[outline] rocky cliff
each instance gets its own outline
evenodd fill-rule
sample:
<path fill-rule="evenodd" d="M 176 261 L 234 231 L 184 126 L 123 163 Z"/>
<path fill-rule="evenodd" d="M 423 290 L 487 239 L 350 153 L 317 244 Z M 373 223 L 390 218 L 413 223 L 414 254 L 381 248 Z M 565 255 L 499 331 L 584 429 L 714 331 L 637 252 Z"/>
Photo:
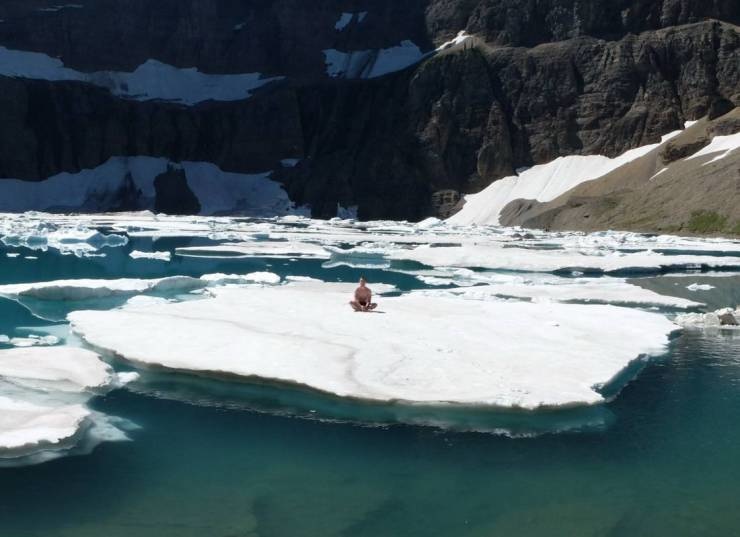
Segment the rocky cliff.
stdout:
<path fill-rule="evenodd" d="M 314 216 L 334 217 L 338 206 L 358 206 L 359 218 L 419 218 L 449 214 L 463 194 L 475 192 L 517 169 L 571 154 L 615 154 L 651 142 L 714 109 L 728 109 L 740 104 L 740 4 L 734 0 L 406 0 L 330 0 L 309 3 L 292 0 L 104 0 L 64 5 L 46 0 L 8 0 L 0 5 L 0 171 L 0 178 L 39 182 L 58 174 L 96 168 L 113 157 L 145 156 L 213 163 L 226 172 L 272 173 L 297 205 L 309 205 Z M 172 207 L 173 200 L 187 199 L 190 209 L 200 205 L 188 197 L 170 193 L 158 206 Z M 239 93 L 224 91 L 244 83 L 246 74 L 260 80 Z M 442 46 L 464 30 L 470 37 Z"/>

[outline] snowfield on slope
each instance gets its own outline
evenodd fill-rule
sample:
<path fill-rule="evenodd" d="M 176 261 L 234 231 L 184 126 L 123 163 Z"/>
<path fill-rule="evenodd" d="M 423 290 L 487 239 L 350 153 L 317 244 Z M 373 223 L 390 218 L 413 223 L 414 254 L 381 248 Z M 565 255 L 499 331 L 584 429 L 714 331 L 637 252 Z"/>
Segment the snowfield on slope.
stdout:
<path fill-rule="evenodd" d="M 482 224 L 498 225 L 500 214 L 507 204 L 517 199 L 525 199 L 543 202 L 551 201 L 582 183 L 599 178 L 622 166 L 647 154 L 677 135 L 682 131 L 675 131 L 663 136 L 660 143 L 647 145 L 630 150 L 615 158 L 611 158 L 600 155 L 583 156 L 579 155 L 560 157 L 548 163 L 537 165 L 523 171 L 518 175 L 506 177 L 495 181 L 479 193 L 465 196 L 465 203 L 460 211 L 449 218 L 448 222 L 459 225 Z"/>
<path fill-rule="evenodd" d="M 146 309 L 72 312 L 69 317 L 74 331 L 95 347 L 114 353 L 134 363 L 163 366 L 175 370 L 254 377 L 302 385 L 340 396 L 371 400 L 480 405 L 534 409 L 538 407 L 597 403 L 604 400 L 597 388 L 613 379 L 629 364 L 640 357 L 664 353 L 670 333 L 677 327 L 662 315 L 614 306 L 469 301 L 450 298 L 408 295 L 381 299 L 378 313 L 354 313 L 346 304 L 354 285 L 298 282 L 279 287 L 213 289 L 214 298 L 191 302 L 156 304 Z"/>

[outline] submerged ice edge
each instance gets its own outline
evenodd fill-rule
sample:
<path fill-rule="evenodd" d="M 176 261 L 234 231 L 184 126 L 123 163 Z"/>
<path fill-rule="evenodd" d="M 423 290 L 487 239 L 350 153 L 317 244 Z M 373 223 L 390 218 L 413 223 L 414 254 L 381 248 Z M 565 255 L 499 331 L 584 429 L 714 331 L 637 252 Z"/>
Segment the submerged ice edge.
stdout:
<path fill-rule="evenodd" d="M 134 379 L 133 375 L 119 375 L 95 353 L 85 349 L 65 346 L 5 349 L 0 351 L 0 440 L 0 465 L 20 465 L 43 461 L 92 448 L 101 442 L 127 439 L 125 432 L 116 426 L 116 418 L 104 415 L 89 408 L 88 403 L 91 398 L 117 388 Z"/>
<path fill-rule="evenodd" d="M 258 413 L 287 418 L 372 428 L 383 428 L 407 426 L 430 428 L 446 432 L 480 433 L 513 438 L 530 438 L 550 434 L 573 433 L 604 430 L 614 419 L 610 410 L 605 405 L 595 405 L 560 408 L 531 410 L 506 408 L 498 409 L 467 405 L 434 405 L 383 403 L 342 398 L 314 390 L 308 387 L 263 381 L 196 375 L 176 371 L 147 369 L 140 380 L 130 387 L 130 391 L 148 397 L 170 400 L 192 405 Z"/>

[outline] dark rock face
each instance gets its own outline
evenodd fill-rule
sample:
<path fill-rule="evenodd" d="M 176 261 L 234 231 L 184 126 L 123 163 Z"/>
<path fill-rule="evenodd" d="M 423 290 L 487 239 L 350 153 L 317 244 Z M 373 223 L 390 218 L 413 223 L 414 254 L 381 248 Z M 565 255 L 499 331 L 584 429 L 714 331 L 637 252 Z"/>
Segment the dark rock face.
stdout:
<path fill-rule="evenodd" d="M 197 198 L 189 186 L 183 169 L 175 169 L 169 166 L 167 171 L 154 179 L 154 186 L 156 195 L 154 208 L 156 213 L 177 214 L 196 214 L 200 212 L 201 206 Z"/>
<path fill-rule="evenodd" d="M 127 174 L 119 188 L 101 195 L 90 195 L 81 208 L 81 210 L 94 212 L 99 210 L 103 207 L 112 212 L 127 211 L 136 211 L 146 208 L 142 198 L 142 194 L 141 190 L 137 188 L 130 174 Z"/>
<path fill-rule="evenodd" d="M 56 9 L 50 0 L 6 0 L 0 7 L 0 46 L 46 53 L 81 71 L 132 70 L 151 58 L 179 67 L 195 67 L 206 73 L 258 72 L 283 78 L 242 101 L 205 103 L 188 107 L 164 102 L 124 100 L 86 83 L 0 78 L 0 177 L 33 180 L 100 165 L 112 156 L 144 155 L 215 163 L 226 171 L 250 173 L 273 170 L 296 204 L 310 204 L 314 217 L 334 217 L 337 205 L 358 205 L 360 218 L 420 219 L 430 215 L 446 216 L 462 194 L 475 192 L 520 167 L 544 162 L 565 154 L 614 154 L 659 140 L 660 136 L 706 114 L 715 115 L 740 104 L 740 23 L 740 3 L 735 0 L 396 0 L 328 0 L 322 3 L 287 0 L 97 0 L 81 8 Z M 409 39 L 426 52 L 463 29 L 477 36 L 460 49 L 443 52 L 414 66 L 377 79 L 349 80 L 327 77 L 324 49 L 351 51 L 391 47 Z M 169 211 L 187 212 L 195 207 L 185 191 L 167 196 Z M 340 13 L 368 12 L 361 22 L 356 14 L 343 29 L 334 28 Z M 302 158 L 297 168 L 280 169 L 283 158 Z M 121 193 L 123 206 L 131 206 L 133 193 Z M 184 185 L 172 179 L 165 190 L 173 192 Z"/>

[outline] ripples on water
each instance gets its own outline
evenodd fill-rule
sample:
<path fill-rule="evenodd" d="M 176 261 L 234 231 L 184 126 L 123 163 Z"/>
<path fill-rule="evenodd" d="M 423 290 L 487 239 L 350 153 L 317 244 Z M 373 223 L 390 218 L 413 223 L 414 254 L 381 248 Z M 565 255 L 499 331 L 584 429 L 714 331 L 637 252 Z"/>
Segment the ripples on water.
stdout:
<path fill-rule="evenodd" d="M 686 332 L 672 342 L 668 355 L 650 362 L 610 403 L 596 407 L 537 413 L 411 408 L 392 405 L 365 405 L 326 397 L 295 388 L 238 383 L 151 371 L 133 389 L 113 392 L 92 402 L 97 411 L 131 420 L 142 428 L 130 433 L 133 442 L 101 444 L 91 455 L 59 459 L 42 465 L 0 469 L 0 535 L 9 537 L 40 536 L 244 537 L 249 536 L 541 536 L 734 535 L 740 526 L 740 512 L 735 508 L 740 491 L 740 338 L 724 333 Z M 39 261 L 0 262 L 3 283 L 77 277 L 156 277 L 165 275 L 270 270 L 283 274 L 321 275 L 325 279 L 351 281 L 360 273 L 349 267 L 321 268 L 321 261 L 249 260 L 174 258 L 171 264 L 129 261 L 127 250 L 151 247 L 144 241 L 111 251 L 103 262 L 39 252 Z M 0 334 L 17 328 L 48 325 L 14 302 L 0 301 Z M 420 286 L 418 280 L 404 274 L 363 270 L 372 279 L 408 288 Z M 167 248 L 183 245 L 181 240 L 167 239 Z"/>

